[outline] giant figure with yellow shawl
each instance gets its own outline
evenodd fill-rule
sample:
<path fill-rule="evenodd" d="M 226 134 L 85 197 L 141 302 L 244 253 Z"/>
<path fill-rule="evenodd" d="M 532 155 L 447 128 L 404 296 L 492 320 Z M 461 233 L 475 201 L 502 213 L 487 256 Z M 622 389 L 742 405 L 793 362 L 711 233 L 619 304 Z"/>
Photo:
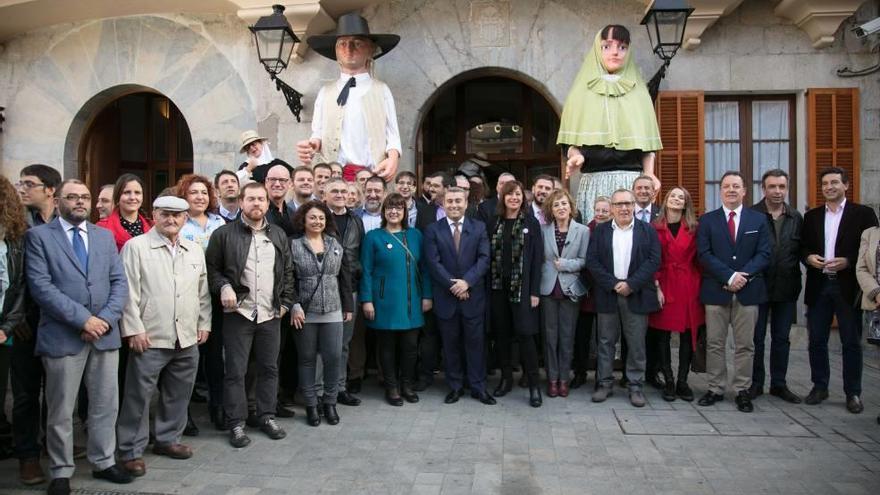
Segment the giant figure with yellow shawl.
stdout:
<path fill-rule="evenodd" d="M 624 26 L 608 25 L 596 35 L 593 46 L 585 58 L 564 105 L 557 143 L 567 147 L 567 177 L 579 168 L 582 174 L 577 193 L 577 208 L 584 213 L 584 220 L 589 221 L 593 217 L 592 203 L 597 196 L 610 196 L 618 188 L 630 189 L 635 178 L 643 174 L 652 177 L 659 191 L 659 182 L 654 173 L 655 151 L 662 149 L 656 116 L 649 93 L 630 52 L 630 33 Z"/>

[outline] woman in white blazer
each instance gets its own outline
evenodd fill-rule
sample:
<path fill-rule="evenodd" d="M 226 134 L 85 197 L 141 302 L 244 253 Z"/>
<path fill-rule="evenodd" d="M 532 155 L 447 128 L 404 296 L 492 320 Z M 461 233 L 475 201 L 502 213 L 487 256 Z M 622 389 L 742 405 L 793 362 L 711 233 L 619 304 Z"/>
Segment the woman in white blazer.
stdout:
<path fill-rule="evenodd" d="M 549 397 L 567 397 L 569 392 L 569 382 L 580 298 L 586 294 L 587 290 L 580 275 L 584 267 L 589 238 L 589 228 L 572 220 L 577 214 L 574 201 L 568 191 L 561 189 L 552 192 L 543 204 L 544 218 L 552 220 L 541 228 L 544 245 L 544 256 L 540 289 L 545 338 L 545 364 L 547 372 Z"/>

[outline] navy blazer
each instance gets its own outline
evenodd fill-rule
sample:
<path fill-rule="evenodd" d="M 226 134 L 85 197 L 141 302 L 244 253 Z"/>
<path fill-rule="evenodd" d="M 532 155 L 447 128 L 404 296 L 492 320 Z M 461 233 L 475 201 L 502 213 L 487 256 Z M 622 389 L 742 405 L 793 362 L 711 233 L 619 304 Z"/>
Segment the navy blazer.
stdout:
<path fill-rule="evenodd" d="M 697 254 L 703 269 L 700 296 L 700 300 L 703 304 L 722 305 L 730 304 L 734 293 L 724 288 L 734 272 L 743 272 L 749 274 L 749 282 L 736 295 L 739 302 L 744 305 L 755 305 L 767 302 L 767 293 L 763 273 L 769 265 L 771 254 L 771 237 L 766 215 L 743 206 L 735 244 L 730 238 L 726 217 L 722 207 L 705 214 L 701 217 L 697 231 Z"/>
<path fill-rule="evenodd" d="M 657 233 L 651 224 L 635 220 L 631 255 L 627 279 L 619 280 L 614 274 L 613 229 L 612 220 L 596 226 L 590 238 L 586 259 L 587 267 L 594 279 L 593 292 L 597 313 L 611 313 L 617 311 L 617 295 L 614 291 L 614 287 L 618 282 L 625 281 L 633 292 L 627 299 L 627 304 L 630 311 L 639 314 L 646 314 L 658 311 L 660 307 L 655 284 L 655 273 L 660 269 L 661 247 Z"/>
<path fill-rule="evenodd" d="M 88 242 L 88 267 L 85 271 L 73 251 L 71 243 L 58 218 L 50 223 L 30 229 L 25 238 L 26 247 L 25 256 L 27 281 L 31 297 L 40 306 L 40 319 L 36 336 L 36 355 L 58 357 L 74 355 L 80 352 L 86 344 L 80 337 L 83 326 L 90 316 L 95 316 L 107 322 L 111 329 L 94 343 L 95 348 L 101 350 L 118 349 L 121 344 L 118 322 L 128 298 L 128 285 L 121 259 L 117 252 L 116 245 L 112 232 L 87 222 Z"/>
<path fill-rule="evenodd" d="M 460 309 L 463 316 L 470 318 L 483 317 L 486 303 L 486 294 L 485 277 L 489 269 L 490 261 L 490 246 L 485 226 L 482 222 L 464 217 L 461 229 L 461 237 L 459 253 L 455 251 L 452 233 L 446 218 L 434 222 L 425 229 L 425 241 L 423 245 L 424 256 L 432 279 L 434 308 L 435 315 L 440 318 L 449 319 L 455 315 L 456 309 Z M 464 279 L 470 287 L 470 298 L 462 302 L 449 291 L 452 284 L 451 279 Z"/>

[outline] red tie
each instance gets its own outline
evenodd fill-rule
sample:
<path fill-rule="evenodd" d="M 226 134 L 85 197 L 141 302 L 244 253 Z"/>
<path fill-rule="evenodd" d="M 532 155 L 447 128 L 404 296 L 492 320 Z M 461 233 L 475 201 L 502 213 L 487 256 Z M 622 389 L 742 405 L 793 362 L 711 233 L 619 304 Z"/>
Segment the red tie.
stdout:
<path fill-rule="evenodd" d="M 731 240 L 735 243 L 736 235 L 736 226 L 734 221 L 735 213 L 733 210 L 729 214 L 727 225 L 728 225 L 728 229 Z"/>

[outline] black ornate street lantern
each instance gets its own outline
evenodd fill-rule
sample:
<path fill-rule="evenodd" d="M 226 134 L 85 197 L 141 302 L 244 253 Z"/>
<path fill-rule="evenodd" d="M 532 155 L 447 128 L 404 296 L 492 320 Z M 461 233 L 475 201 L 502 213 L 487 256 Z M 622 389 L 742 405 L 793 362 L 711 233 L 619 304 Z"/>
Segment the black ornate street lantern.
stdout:
<path fill-rule="evenodd" d="M 653 52 L 665 62 L 648 83 L 649 90 L 652 99 L 656 99 L 660 82 L 664 77 L 671 60 L 682 45 L 687 19 L 694 10 L 685 0 L 655 0 L 640 23 L 646 26 Z"/>
<path fill-rule="evenodd" d="M 282 92 L 291 111 L 299 123 L 302 108 L 301 99 L 303 95 L 276 76 L 288 66 L 295 44 L 300 42 L 283 13 L 286 8 L 282 5 L 275 4 L 273 8 L 273 14 L 260 18 L 249 30 L 253 33 L 258 54 L 258 58 L 276 85 L 276 89 Z"/>

